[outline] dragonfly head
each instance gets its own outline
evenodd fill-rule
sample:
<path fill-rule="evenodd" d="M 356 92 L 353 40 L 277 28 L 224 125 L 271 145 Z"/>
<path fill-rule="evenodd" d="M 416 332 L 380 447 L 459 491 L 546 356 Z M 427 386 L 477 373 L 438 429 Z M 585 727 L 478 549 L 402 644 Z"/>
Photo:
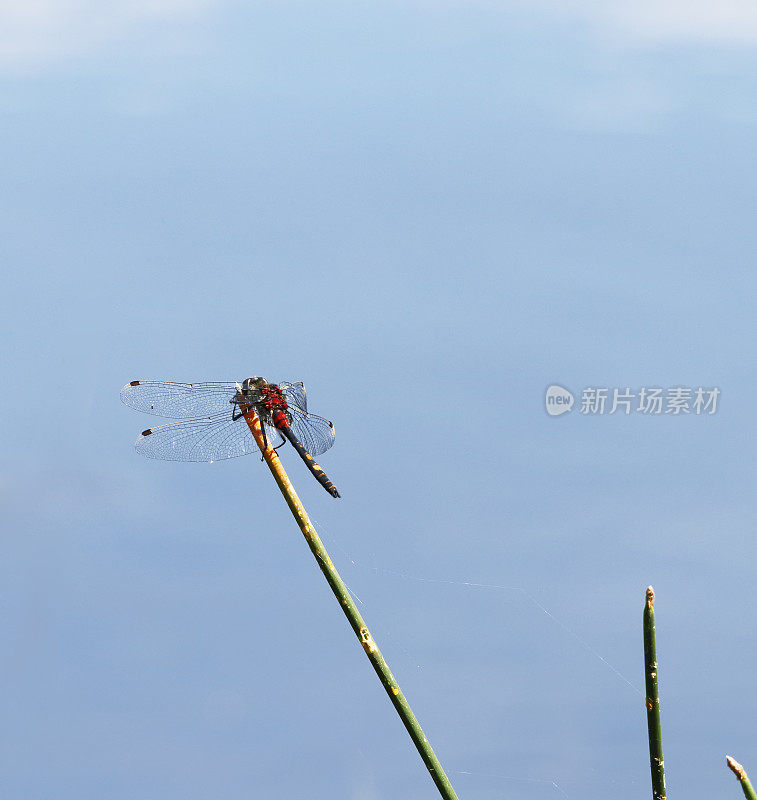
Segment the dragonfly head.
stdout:
<path fill-rule="evenodd" d="M 242 391 L 244 392 L 249 391 L 254 389 L 258 389 L 264 386 L 268 385 L 268 381 L 264 378 L 260 377 L 252 377 L 244 380 L 242 384 Z"/>

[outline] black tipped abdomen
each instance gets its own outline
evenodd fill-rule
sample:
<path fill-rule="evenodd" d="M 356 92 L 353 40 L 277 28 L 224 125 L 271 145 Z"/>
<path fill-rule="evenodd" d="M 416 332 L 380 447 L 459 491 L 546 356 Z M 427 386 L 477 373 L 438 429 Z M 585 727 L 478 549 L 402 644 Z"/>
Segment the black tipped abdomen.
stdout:
<path fill-rule="evenodd" d="M 303 460 L 310 471 L 319 482 L 333 497 L 337 498 L 341 497 L 336 487 L 321 468 L 307 451 L 294 433 L 291 427 L 288 426 L 279 428 L 281 432 L 289 441 Z"/>

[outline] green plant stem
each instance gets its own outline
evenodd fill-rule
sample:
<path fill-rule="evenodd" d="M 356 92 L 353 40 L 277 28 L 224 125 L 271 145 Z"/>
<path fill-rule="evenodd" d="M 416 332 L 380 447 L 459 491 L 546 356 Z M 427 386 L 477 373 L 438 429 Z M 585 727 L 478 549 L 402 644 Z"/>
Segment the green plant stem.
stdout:
<path fill-rule="evenodd" d="M 645 666 L 646 700 L 652 791 L 653 800 L 665 800 L 666 794 L 660 718 L 660 712 L 658 682 L 658 667 L 656 653 L 654 610 L 654 602 L 655 596 L 653 588 L 649 586 L 646 591 L 646 599 L 644 611 L 644 650 Z"/>
<path fill-rule="evenodd" d="M 746 799 L 749 800 L 757 800 L 757 795 L 751 783 L 743 766 L 730 756 L 726 756 L 727 766 L 732 770 L 740 782 Z"/>
<path fill-rule="evenodd" d="M 245 418 L 268 466 L 330 587 L 341 607 L 418 751 L 440 794 L 444 800 L 457 800 L 457 796 L 441 765 L 356 606 L 347 588 L 333 564 L 291 483 L 276 452 L 269 443 L 263 441 L 259 419 L 253 411 L 246 411 Z"/>

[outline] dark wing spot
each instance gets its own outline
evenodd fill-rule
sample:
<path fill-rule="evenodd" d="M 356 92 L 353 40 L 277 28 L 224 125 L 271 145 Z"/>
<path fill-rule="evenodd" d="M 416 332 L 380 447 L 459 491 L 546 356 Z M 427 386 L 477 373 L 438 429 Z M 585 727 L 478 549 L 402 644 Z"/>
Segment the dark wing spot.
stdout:
<path fill-rule="evenodd" d="M 144 431 L 141 434 L 143 437 L 149 435 L 153 432 L 152 429 L 148 429 Z"/>
<path fill-rule="evenodd" d="M 140 381 L 138 380 L 132 380 L 129 385 L 131 386 L 135 386 L 140 384 Z"/>

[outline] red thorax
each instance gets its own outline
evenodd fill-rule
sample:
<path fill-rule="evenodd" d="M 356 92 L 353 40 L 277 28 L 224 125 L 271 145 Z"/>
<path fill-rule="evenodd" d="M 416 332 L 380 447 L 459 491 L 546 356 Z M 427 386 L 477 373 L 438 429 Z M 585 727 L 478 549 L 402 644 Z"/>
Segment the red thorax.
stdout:
<path fill-rule="evenodd" d="M 289 426 L 289 421 L 285 412 L 288 407 L 284 394 L 276 384 L 270 384 L 261 388 L 260 391 L 263 398 L 262 403 L 266 409 L 272 413 L 272 420 L 277 428 L 284 428 Z"/>

